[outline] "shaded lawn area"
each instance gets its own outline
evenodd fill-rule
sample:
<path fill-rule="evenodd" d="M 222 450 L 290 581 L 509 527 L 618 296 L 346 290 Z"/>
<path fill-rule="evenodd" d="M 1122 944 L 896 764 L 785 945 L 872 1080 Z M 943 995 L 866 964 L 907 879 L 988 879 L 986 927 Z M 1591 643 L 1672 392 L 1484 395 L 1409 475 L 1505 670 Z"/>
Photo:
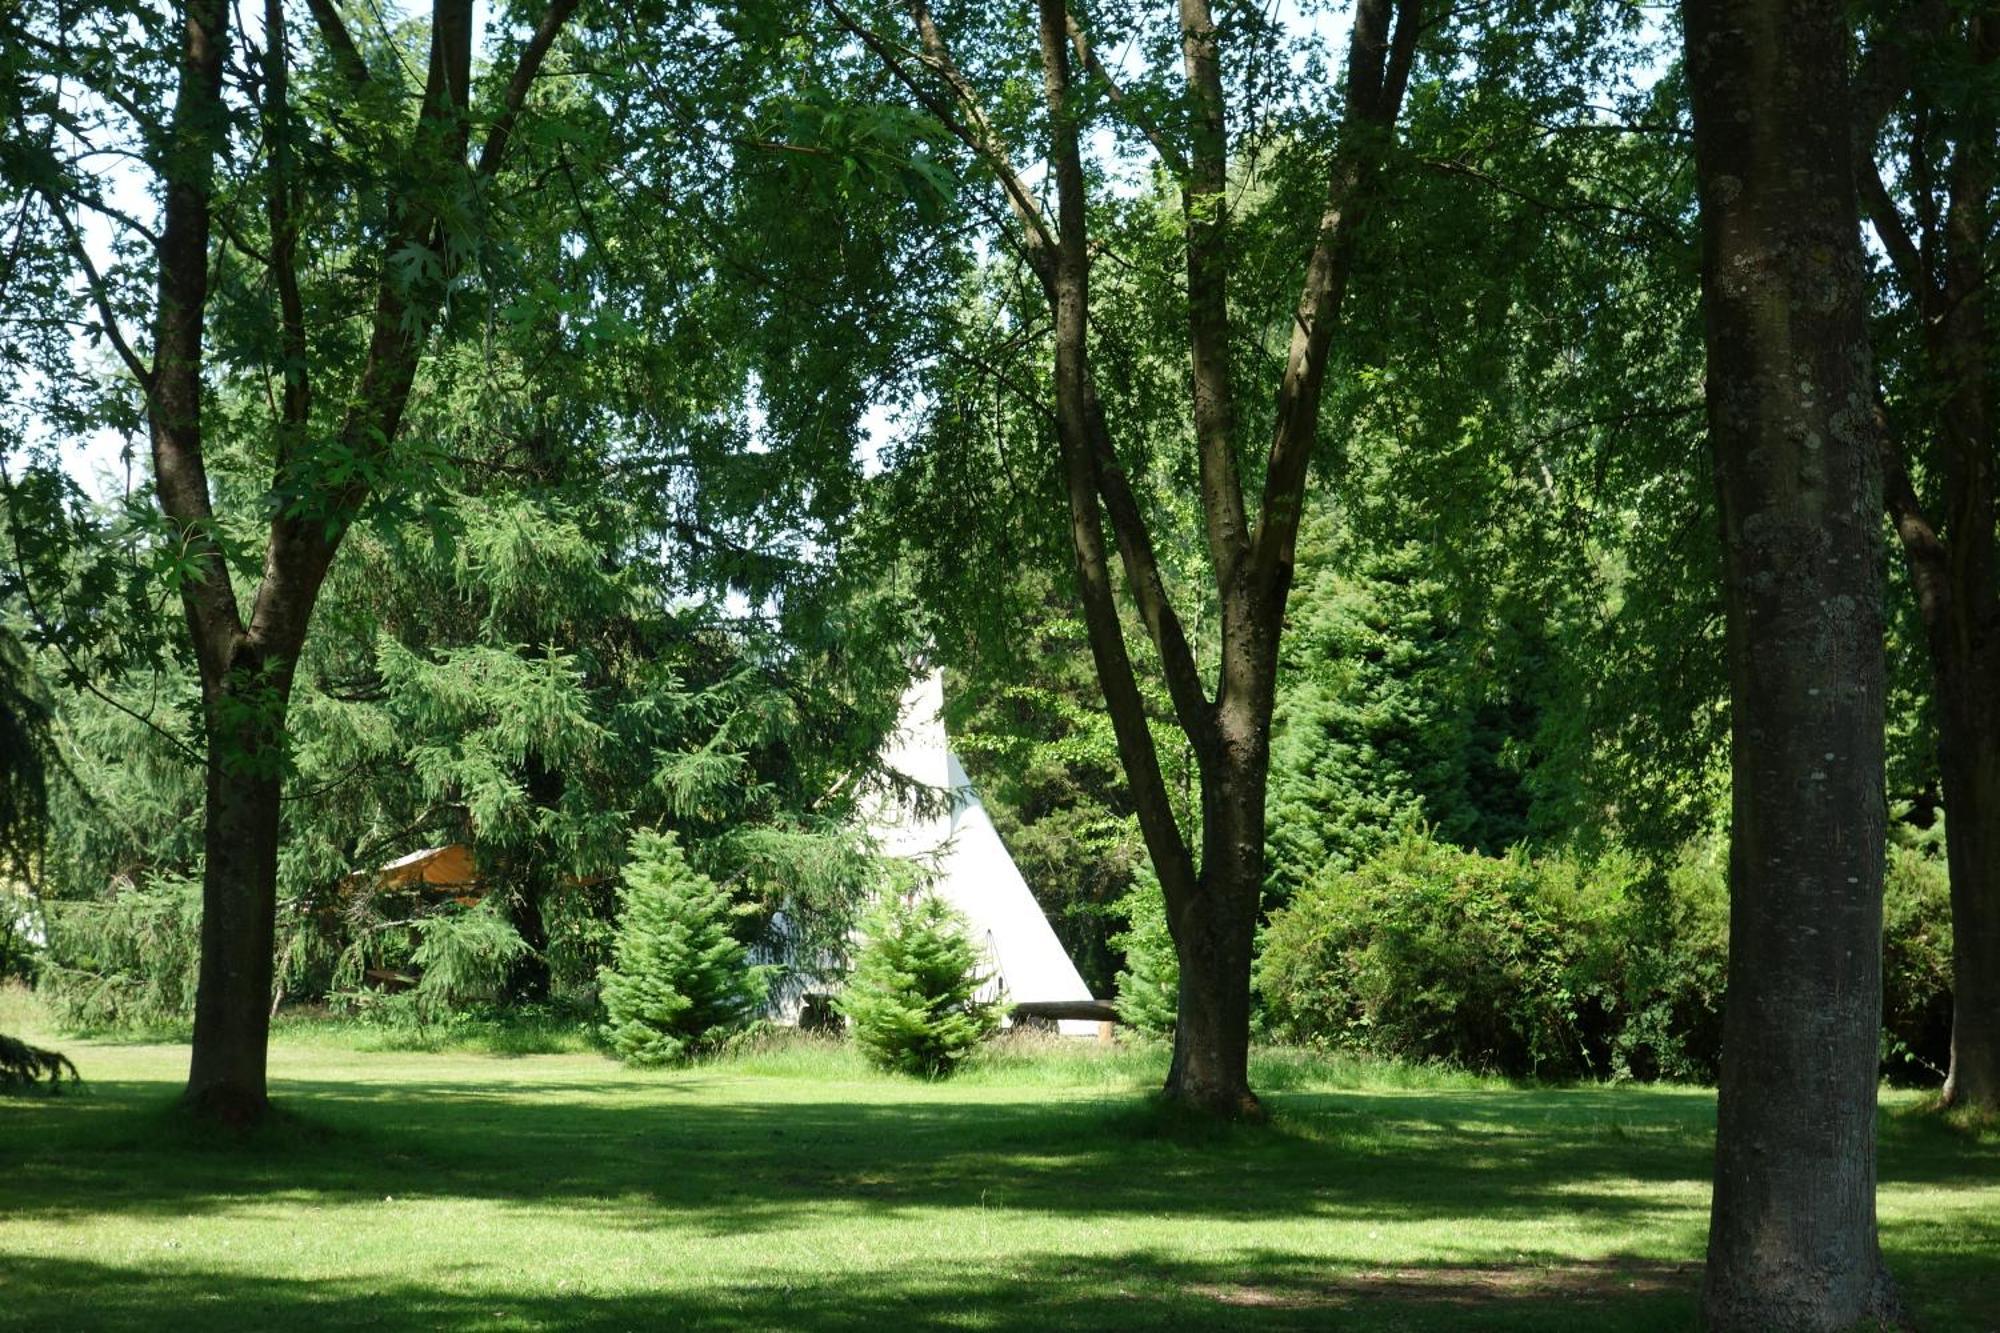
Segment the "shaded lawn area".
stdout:
<path fill-rule="evenodd" d="M 1145 1098 L 1165 1055 L 1151 1049 L 1000 1058 L 958 1082 L 929 1086 L 870 1075 L 842 1049 L 786 1050 L 683 1071 L 633 1072 L 589 1054 L 525 1056 L 372 1052 L 288 1037 L 273 1052 L 274 1089 L 291 1118 L 247 1145 L 196 1136 L 168 1109 L 185 1069 L 185 1047 L 68 1045 L 91 1082 L 75 1096 L 0 1100 L 0 1328 L 492 1328 L 1132 1328 L 1691 1328 L 1706 1222 L 1713 1097 L 1697 1090 L 1625 1087 L 1524 1090 L 1460 1077 L 1266 1060 L 1273 1126 L 1213 1132 L 1166 1117 Z M 2000 1138 L 1953 1131 L 1894 1094 L 1885 1103 L 1882 1179 L 1884 1243 L 1920 1328 L 1989 1329 L 2000 1323 Z"/>

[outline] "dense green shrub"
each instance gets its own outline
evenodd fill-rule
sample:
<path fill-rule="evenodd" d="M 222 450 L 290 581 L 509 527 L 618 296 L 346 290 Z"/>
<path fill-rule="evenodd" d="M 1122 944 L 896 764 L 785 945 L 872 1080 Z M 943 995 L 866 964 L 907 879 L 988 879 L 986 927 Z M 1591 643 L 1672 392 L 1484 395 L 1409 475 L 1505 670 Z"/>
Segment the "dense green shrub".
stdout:
<path fill-rule="evenodd" d="M 1952 1008 L 1951 986 L 1953 941 L 1948 872 L 1944 860 L 1917 848 L 1891 846 L 1885 880 L 1884 923 L 1884 1062 L 1891 1077 L 1926 1081 L 1926 1076 L 1942 1080 L 1948 1063 Z"/>
<path fill-rule="evenodd" d="M 1120 1018 L 1135 1029 L 1153 1035 L 1166 1035 L 1174 1029 L 1177 1013 L 1179 974 L 1178 959 L 1168 926 L 1162 890 L 1149 867 L 1137 873 L 1134 883 L 1116 905 L 1128 924 L 1126 930 L 1110 938 L 1110 947 L 1123 953 L 1124 965 L 1116 975 L 1116 1006 Z"/>
<path fill-rule="evenodd" d="M 673 836 L 641 831 L 632 842 L 630 860 L 623 873 L 622 904 L 611 966 L 600 973 L 602 999 L 608 1016 L 603 1034 L 619 1057 L 636 1065 L 678 1062 L 718 1042 L 753 1019 L 766 993 L 768 971 L 749 965 L 746 947 L 730 933 L 731 903 L 716 883 L 689 867 Z"/>
<path fill-rule="evenodd" d="M 1309 886 L 1269 922 L 1258 963 L 1257 981 L 1271 1029 L 1282 1037 L 1311 1043 L 1355 1047 L 1397 1058 L 1444 1061 L 1511 1074 L 1568 1075 L 1603 1072 L 1605 1013 L 1615 1001 L 1615 967 L 1597 943 L 1625 885 L 1567 862 L 1538 866 L 1524 857 L 1486 858 L 1410 833 L 1353 872 L 1333 874 Z"/>
<path fill-rule="evenodd" d="M 1613 1066 L 1623 1076 L 1712 1082 L 1719 1070 L 1728 942 L 1727 840 L 1719 837 L 1688 847 L 1660 878 L 1648 883 L 1621 919 L 1617 941 L 1626 954 L 1621 967 L 1627 1008 L 1617 1035 Z M 1885 870 L 1883 1043 L 1885 1075 L 1901 1079 L 1941 1078 L 1948 1057 L 1951 1015 L 1951 929 L 1948 880 L 1943 859 L 1921 848 L 1890 846 Z"/>
<path fill-rule="evenodd" d="M 1323 876 L 1274 916 L 1264 936 L 1256 973 L 1267 1025 L 1280 1038 L 1401 1058 L 1441 1060 L 1510 1074 L 1713 1081 L 1719 1069 L 1728 943 L 1727 843 L 1721 837 L 1693 845 L 1664 870 L 1651 871 L 1629 858 L 1487 857 L 1408 835 L 1356 869 Z M 1950 1037 L 1950 935 L 1948 890 L 1943 862 L 1917 849 L 1891 848 L 1886 879 L 1884 1048 L 1888 1074 L 1941 1073 Z"/>
<path fill-rule="evenodd" d="M 871 1062 L 886 1070 L 933 1078 L 948 1075 L 998 1024 L 997 1005 L 977 998 L 986 979 L 980 973 L 980 959 L 961 916 L 935 894 L 921 893 L 912 900 L 893 896 L 870 914 L 863 927 L 863 941 L 846 989 L 835 1003 L 851 1024 L 856 1041 Z"/>
<path fill-rule="evenodd" d="M 1618 952 L 1618 989 L 1622 1003 L 1612 1043 L 1613 1074 L 1620 1077 L 1713 1082 L 1719 1069 L 1728 941 L 1727 840 L 1717 838 L 1690 845 L 1663 873 L 1648 877 L 1626 901 L 1610 943 Z"/>

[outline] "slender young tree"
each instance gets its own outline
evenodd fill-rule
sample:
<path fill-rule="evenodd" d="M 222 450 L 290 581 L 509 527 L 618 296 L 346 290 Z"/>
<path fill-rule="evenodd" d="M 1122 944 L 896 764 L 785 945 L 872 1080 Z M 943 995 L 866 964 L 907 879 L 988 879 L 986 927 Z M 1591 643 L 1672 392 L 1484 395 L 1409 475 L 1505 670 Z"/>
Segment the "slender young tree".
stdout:
<path fill-rule="evenodd" d="M 2000 433 L 1996 433 L 1993 322 L 1988 308 L 1991 240 L 1996 218 L 1996 116 L 2000 110 L 2000 15 L 1927 3 L 1912 7 L 1874 40 L 1860 77 L 1856 172 L 1865 210 L 1886 254 L 1893 299 L 1917 329 L 1908 351 L 1924 389 L 1888 406 L 1893 430 L 1885 439 L 1885 499 L 1915 593 L 1932 674 L 1951 893 L 1954 949 L 1952 1046 L 1944 1102 L 2000 1111 L 2000 549 L 1996 549 L 1996 467 L 2000 467 Z M 1899 161 L 1901 206 L 1885 180 L 1883 165 Z M 1900 106 L 1900 135 L 1886 143 L 1882 123 Z M 1927 505 L 1915 482 L 1920 467 L 1936 497 Z"/>
<path fill-rule="evenodd" d="M 1034 14 L 1054 208 L 1046 208 L 925 0 L 908 0 L 908 44 L 866 26 L 834 0 L 831 10 L 998 183 L 1052 323 L 1054 414 L 1076 575 L 1089 642 L 1146 846 L 1161 883 L 1180 966 L 1179 1015 L 1166 1091 L 1175 1099 L 1227 1117 L 1259 1112 L 1247 1074 L 1252 948 L 1265 872 L 1265 801 L 1279 643 L 1325 379 L 1362 228 L 1374 206 L 1423 24 L 1420 0 L 1360 0 L 1354 20 L 1334 147 L 1275 396 L 1274 424 L 1254 509 L 1243 484 L 1246 413 L 1237 402 L 1228 283 L 1232 243 L 1224 36 L 1206 0 L 1181 0 L 1178 10 L 1183 87 L 1178 129 L 1156 119 L 1117 85 L 1064 0 L 1039 0 Z M 1219 668 L 1212 690 L 1204 681 L 1155 552 L 1155 537 L 1124 470 L 1093 370 L 1091 196 L 1079 138 L 1090 98 L 1110 103 L 1129 118 L 1179 185 L 1184 215 L 1190 418 L 1198 451 L 1200 505 L 1220 616 Z M 1115 562 L 1162 665 L 1175 718 L 1200 771 L 1200 845 L 1194 848 L 1178 827 L 1118 611 Z"/>
<path fill-rule="evenodd" d="M 1722 529 L 1732 728 L 1731 927 L 1712 1216 L 1701 1312 L 1714 1329 L 1844 1329 L 1894 1314 L 1894 1298 L 1877 1243 L 1875 1123 L 1881 1001 L 1884 681 L 1880 439 L 1867 326 L 1868 292 L 1850 147 L 1849 30 L 1843 5 L 1792 0 L 1686 0 L 1683 11 L 1702 229 L 1707 415 Z"/>
<path fill-rule="evenodd" d="M 489 113 L 478 156 L 470 159 L 473 0 L 434 0 L 428 64 L 414 116 L 380 112 L 377 76 L 331 0 L 308 0 L 313 27 L 347 96 L 377 110 L 335 123 L 366 138 L 358 147 L 378 165 L 384 219 L 373 266 L 372 310 L 336 312 L 365 322 L 365 346 L 342 392 L 322 408 L 315 362 L 316 338 L 302 294 L 302 209 L 309 199 L 298 162 L 304 137 L 290 95 L 292 37 L 283 0 L 265 0 L 256 74 L 236 102 L 225 78 L 233 7 L 219 0 L 187 0 L 180 12 L 178 69 L 170 120 L 153 160 L 163 191 L 150 353 L 120 333 L 121 315 L 74 227 L 69 228 L 77 264 L 93 290 L 107 334 L 143 395 L 157 500 L 176 550 L 179 593 L 201 680 L 206 746 L 206 822 L 201 963 L 187 1101 L 200 1114 L 237 1123 L 253 1122 L 266 1110 L 266 1049 L 272 989 L 277 862 L 289 698 L 296 666 L 322 582 L 347 530 L 382 478 L 432 325 L 464 243 L 470 200 L 492 183 L 535 77 L 578 0 L 551 0 Z M 261 259 L 277 305 L 274 501 L 258 579 L 240 600 L 207 472 L 203 412 L 219 165 L 230 149 L 231 125 L 247 115 L 262 140 L 266 211 Z M 47 204 L 65 220 L 74 202 L 69 193 L 47 186 Z"/>

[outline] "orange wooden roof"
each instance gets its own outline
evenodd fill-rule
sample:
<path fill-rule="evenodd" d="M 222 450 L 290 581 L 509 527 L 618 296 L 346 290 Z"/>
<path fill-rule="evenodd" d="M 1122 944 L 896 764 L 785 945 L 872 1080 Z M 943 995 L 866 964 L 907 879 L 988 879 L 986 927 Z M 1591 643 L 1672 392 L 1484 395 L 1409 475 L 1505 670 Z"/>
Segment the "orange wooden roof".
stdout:
<path fill-rule="evenodd" d="M 472 847 L 464 844 L 449 844 L 416 852 L 386 864 L 377 873 L 376 882 L 384 888 L 407 887 L 459 888 L 474 884 L 479 880 Z"/>

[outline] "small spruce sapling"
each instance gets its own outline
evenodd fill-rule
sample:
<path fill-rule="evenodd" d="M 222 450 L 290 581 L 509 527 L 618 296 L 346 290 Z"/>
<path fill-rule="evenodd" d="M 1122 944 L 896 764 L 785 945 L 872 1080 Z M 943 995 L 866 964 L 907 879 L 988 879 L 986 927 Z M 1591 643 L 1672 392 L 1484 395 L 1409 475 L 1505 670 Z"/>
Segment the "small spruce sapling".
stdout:
<path fill-rule="evenodd" d="M 998 1026 L 998 1004 L 977 998 L 986 979 L 980 972 L 980 958 L 961 916 L 935 894 L 923 893 L 911 900 L 893 896 L 874 911 L 863 926 L 864 939 L 846 989 L 835 1004 L 852 1025 L 856 1041 L 870 1062 L 885 1070 L 932 1078 L 947 1076 Z"/>
<path fill-rule="evenodd" d="M 1165 904 L 1160 885 L 1148 866 L 1143 868 L 1117 906 L 1128 922 L 1127 929 L 1109 939 L 1110 946 L 1124 952 L 1125 963 L 1117 975 L 1117 1008 L 1120 1019 L 1137 1030 L 1159 1037 L 1172 1034 L 1176 1021 L 1180 969 L 1167 921 Z"/>
<path fill-rule="evenodd" d="M 769 969 L 749 965 L 745 946 L 730 933 L 731 901 L 722 889 L 687 863 L 673 836 L 641 831 L 633 837 L 621 891 L 621 909 L 610 966 L 600 971 L 601 995 L 609 1018 L 603 1033 L 618 1057 L 632 1064 L 653 1065 L 680 1062 L 710 1047 L 751 1021 L 766 997 Z"/>

